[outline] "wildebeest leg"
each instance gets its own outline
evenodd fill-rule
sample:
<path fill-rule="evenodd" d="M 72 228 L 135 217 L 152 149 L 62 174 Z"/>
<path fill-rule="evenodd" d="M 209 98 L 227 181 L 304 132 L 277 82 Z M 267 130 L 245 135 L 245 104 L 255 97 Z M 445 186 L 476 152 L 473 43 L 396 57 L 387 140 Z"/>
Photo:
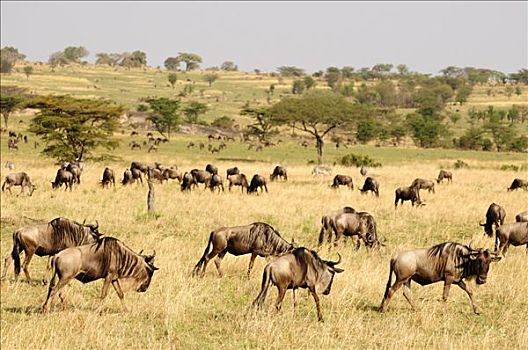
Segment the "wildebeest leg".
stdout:
<path fill-rule="evenodd" d="M 412 296 L 410 287 L 411 283 L 411 279 L 408 280 L 408 281 L 404 283 L 403 289 L 403 293 L 405 297 L 411 306 L 412 310 L 416 310 L 416 308 L 412 300 Z"/>
<path fill-rule="evenodd" d="M 32 282 L 31 281 L 30 275 L 29 273 L 28 266 L 31 260 L 34 253 L 34 251 L 25 251 L 26 254 L 25 255 L 24 263 L 23 263 L 22 267 L 28 283 Z"/>
<path fill-rule="evenodd" d="M 394 294 L 404 283 L 404 281 L 399 281 L 397 280 L 392 287 L 389 288 L 383 300 L 381 307 L 381 312 L 385 312 L 391 299 Z M 390 273 L 392 274 L 392 268 Z M 390 283 L 390 278 L 389 281 Z"/>
<path fill-rule="evenodd" d="M 122 306 L 125 311 L 128 311 L 128 309 L 124 303 L 124 294 L 119 283 L 119 280 L 115 279 L 117 280 L 112 281 L 112 285 L 117 294 L 120 299 Z"/>
<path fill-rule="evenodd" d="M 277 312 L 281 310 L 283 300 L 285 296 L 286 290 L 287 292 L 287 288 L 286 286 L 282 286 L 279 284 L 278 286 L 277 284 L 278 292 L 278 296 L 276 301 L 276 305 L 275 305 Z"/>
<path fill-rule="evenodd" d="M 43 312 L 46 313 L 48 312 L 51 304 L 56 293 L 58 292 L 65 286 L 74 278 L 72 277 L 62 278 L 62 275 L 57 284 L 58 285 L 54 285 L 54 281 L 56 276 L 56 273 L 54 273 L 54 276 L 52 276 L 49 287 L 48 294 L 45 304 L 43 306 Z"/>
<path fill-rule="evenodd" d="M 296 293 L 296 288 L 294 288 L 292 289 L 293 297 L 293 306 L 294 316 L 296 313 L 297 304 Z"/>
<path fill-rule="evenodd" d="M 452 283 L 452 281 L 448 280 L 446 280 L 444 284 L 443 295 L 443 301 L 446 302 L 448 302 L 447 301 L 449 294 L 450 287 Z"/>
<path fill-rule="evenodd" d="M 222 260 L 227 252 L 227 250 L 224 250 L 220 252 L 214 261 L 218 272 L 221 278 L 222 276 L 223 278 L 223 273 L 221 269 L 221 264 Z M 211 259 L 210 255 L 213 253 L 215 253 L 214 251 L 210 254 L 209 253 L 208 259 Z M 205 263 L 204 265 L 204 272 L 205 270 Z"/>
<path fill-rule="evenodd" d="M 499 249 L 500 241 L 499 237 L 500 236 L 496 235 L 495 242 L 495 251 L 496 253 L 500 253 L 500 247 Z"/>
<path fill-rule="evenodd" d="M 250 278 L 250 274 L 252 269 L 254 265 L 255 260 L 257 256 L 257 254 L 253 252 L 251 255 L 251 256 L 247 273 L 247 277 L 248 279 Z"/>
<path fill-rule="evenodd" d="M 268 193 L 268 189 L 266 184 L 264 184 L 264 188 L 266 192 L 267 193 Z"/>
<path fill-rule="evenodd" d="M 359 250 L 360 248 L 360 240 L 358 236 L 353 236 L 354 243 L 356 250 Z M 365 246 L 367 246 L 366 241 L 366 240 L 362 235 L 361 237 L 363 240 L 365 244 Z"/>
<path fill-rule="evenodd" d="M 101 292 L 101 297 L 100 295 L 101 300 L 105 298 L 107 295 L 109 286 L 112 281 L 112 277 L 114 276 L 107 276 L 104 281 L 103 286 Z"/>
<path fill-rule="evenodd" d="M 318 321 L 323 322 L 324 322 L 323 317 L 321 311 L 320 305 L 319 298 L 315 290 L 316 289 L 312 287 L 311 289 L 310 287 L 310 292 L 312 295 L 316 304 L 317 311 L 318 317 Z"/>
<path fill-rule="evenodd" d="M 0 279 L 3 280 L 4 280 L 7 274 L 8 269 L 11 264 L 13 260 L 13 259 L 10 252 L 7 257 L 4 260 L 4 269 L 3 271 Z"/>
<path fill-rule="evenodd" d="M 473 298 L 473 293 L 470 287 L 462 280 L 458 283 L 458 286 L 462 289 L 468 294 L 474 313 L 478 315 L 480 313 L 477 307 L 474 303 Z"/>

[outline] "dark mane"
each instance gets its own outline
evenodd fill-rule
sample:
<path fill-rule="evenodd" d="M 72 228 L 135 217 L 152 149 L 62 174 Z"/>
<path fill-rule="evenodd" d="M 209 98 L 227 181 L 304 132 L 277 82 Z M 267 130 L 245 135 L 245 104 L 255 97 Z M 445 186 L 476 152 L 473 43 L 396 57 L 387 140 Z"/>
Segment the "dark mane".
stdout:
<path fill-rule="evenodd" d="M 258 239 L 261 239 L 263 244 L 262 246 L 264 251 L 268 253 L 283 253 L 290 249 L 293 246 L 291 244 L 281 237 L 280 233 L 274 229 L 271 225 L 264 223 L 260 222 L 252 223 L 252 227 L 250 228 L 248 240 L 252 242 Z"/>
<path fill-rule="evenodd" d="M 65 247 L 76 246 L 92 242 L 96 240 L 92 234 L 89 227 L 88 228 L 83 225 L 65 218 L 60 217 L 54 219 L 49 223 L 52 227 L 53 231 L 52 240 L 54 247 Z"/>
<path fill-rule="evenodd" d="M 119 277 L 130 276 L 133 272 L 137 265 L 139 254 L 137 254 L 129 248 L 121 241 L 113 237 L 103 237 L 97 241 L 95 251 L 102 249 L 103 260 L 102 267 L 104 274 L 108 274 L 112 267 L 117 269 L 116 271 Z"/>
<path fill-rule="evenodd" d="M 429 257 L 436 257 L 436 262 L 437 268 L 441 269 L 443 272 L 449 260 L 453 260 L 455 268 L 463 270 L 463 276 L 469 276 L 473 271 L 473 267 L 470 259 L 466 255 L 473 251 L 470 247 L 458 243 L 452 242 L 445 242 L 432 247 L 428 249 L 427 253 Z"/>

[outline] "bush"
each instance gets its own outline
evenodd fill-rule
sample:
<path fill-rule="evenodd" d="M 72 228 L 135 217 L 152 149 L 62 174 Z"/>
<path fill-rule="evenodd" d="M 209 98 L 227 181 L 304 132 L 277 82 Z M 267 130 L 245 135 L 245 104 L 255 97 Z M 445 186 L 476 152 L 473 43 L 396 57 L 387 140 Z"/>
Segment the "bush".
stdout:
<path fill-rule="evenodd" d="M 505 164 L 500 167 L 500 170 L 507 171 L 513 170 L 514 171 L 519 171 L 519 166 L 518 166 L 511 164 Z"/>
<path fill-rule="evenodd" d="M 457 160 L 454 164 L 454 168 L 457 169 L 465 168 L 469 168 L 469 165 L 465 162 L 461 160 Z"/>
<path fill-rule="evenodd" d="M 354 166 L 358 167 L 362 166 L 375 167 L 380 167 L 383 165 L 380 163 L 375 161 L 367 155 L 365 156 L 357 155 L 352 153 L 342 157 L 339 161 L 339 165 L 340 164 L 344 166 Z"/>
<path fill-rule="evenodd" d="M 222 128 L 227 129 L 232 129 L 234 124 L 234 120 L 233 119 L 226 116 L 222 116 L 222 117 L 217 118 L 210 124 L 213 126 Z"/>

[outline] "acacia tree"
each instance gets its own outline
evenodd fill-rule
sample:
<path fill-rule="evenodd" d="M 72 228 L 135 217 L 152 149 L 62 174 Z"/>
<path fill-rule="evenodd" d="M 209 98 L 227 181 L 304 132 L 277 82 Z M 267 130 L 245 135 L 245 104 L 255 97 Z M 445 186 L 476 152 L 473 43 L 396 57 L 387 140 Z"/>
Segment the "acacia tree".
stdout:
<path fill-rule="evenodd" d="M 208 82 L 209 86 L 210 88 L 213 82 L 214 83 L 219 77 L 219 75 L 214 73 L 209 73 L 204 76 L 204 79 Z"/>
<path fill-rule="evenodd" d="M 199 68 L 199 63 L 202 63 L 202 57 L 196 54 L 192 53 L 179 53 L 178 57 L 177 55 L 177 60 L 180 62 L 184 62 L 186 66 L 185 70 L 188 71 Z"/>
<path fill-rule="evenodd" d="M 61 161 L 80 161 L 93 158 L 93 152 L 100 147 L 110 150 L 115 149 L 119 142 L 112 138 L 119 125 L 119 118 L 123 111 L 122 107 L 112 102 L 95 100 L 80 100 L 65 96 L 50 96 L 35 99 L 27 103 L 28 107 L 40 109 L 40 111 L 31 121 L 29 131 L 40 137 L 47 144 L 41 153 Z"/>
<path fill-rule="evenodd" d="M 23 70 L 27 78 L 28 80 L 29 78 L 29 77 L 33 72 L 33 66 L 27 65 L 28 66 L 24 66 Z"/>
<path fill-rule="evenodd" d="M 150 115 L 147 119 L 152 121 L 157 131 L 165 137 L 170 139 L 171 131 L 175 129 L 179 125 L 180 121 L 179 115 L 178 111 L 180 107 L 180 102 L 181 101 L 167 98 L 151 98 L 144 101 L 148 103 L 152 111 Z M 164 134 L 167 133 L 167 136 Z"/>
<path fill-rule="evenodd" d="M 254 123 L 247 126 L 248 134 L 257 136 L 259 140 L 264 141 L 277 132 L 274 128 L 277 124 L 270 112 L 269 108 L 253 108 L 248 106 L 242 109 L 240 114 L 254 118 Z"/>
<path fill-rule="evenodd" d="M 8 127 L 8 121 L 10 116 L 12 112 L 19 108 L 20 104 L 22 101 L 22 99 L 18 97 L 14 96 L 7 96 L 3 94 L 0 97 L 0 112 L 2 115 L 4 119 L 4 123 L 6 128 Z"/>
<path fill-rule="evenodd" d="M 196 123 L 198 120 L 199 115 L 204 114 L 208 109 L 206 105 L 202 103 L 194 101 L 191 101 L 189 105 L 185 107 L 183 111 L 189 123 Z"/>
<path fill-rule="evenodd" d="M 269 113 L 273 122 L 279 124 L 287 124 L 311 135 L 315 138 L 319 165 L 323 163 L 323 149 L 325 136 L 332 130 L 339 126 L 345 126 L 345 124 L 352 121 L 357 117 L 364 114 L 365 106 L 358 105 L 354 105 L 341 96 L 333 93 L 325 92 L 315 92 L 304 95 L 300 98 L 289 97 L 284 99 L 271 107 Z"/>
<path fill-rule="evenodd" d="M 177 81 L 177 74 L 175 73 L 169 73 L 168 78 L 169 83 L 171 84 L 172 88 L 174 88 L 174 86 Z"/>

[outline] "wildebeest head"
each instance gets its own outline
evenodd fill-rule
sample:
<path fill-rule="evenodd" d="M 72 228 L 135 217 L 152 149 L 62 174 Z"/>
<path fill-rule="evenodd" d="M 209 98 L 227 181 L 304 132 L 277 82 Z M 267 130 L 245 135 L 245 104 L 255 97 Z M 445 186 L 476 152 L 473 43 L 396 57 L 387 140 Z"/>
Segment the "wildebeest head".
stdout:
<path fill-rule="evenodd" d="M 95 224 L 85 224 L 83 221 L 83 226 L 87 227 L 90 229 L 90 233 L 91 233 L 95 240 L 98 240 L 103 234 L 99 232 L 98 227 L 99 229 L 99 225 L 97 219 Z"/>
<path fill-rule="evenodd" d="M 476 284 L 485 284 L 487 279 L 487 275 L 489 270 L 490 263 L 498 261 L 502 258 L 495 253 L 491 253 L 487 248 L 486 250 L 480 249 L 481 250 L 474 251 L 466 255 L 469 259 L 469 263 L 476 275 Z"/>
<path fill-rule="evenodd" d="M 484 227 L 485 234 L 486 234 L 490 237 L 494 236 L 493 235 L 492 222 L 487 222 L 483 224 L 481 223 L 478 224 L 483 227 Z"/>
<path fill-rule="evenodd" d="M 344 270 L 335 266 L 341 262 L 341 257 L 338 252 L 338 260 L 334 262 L 335 261 L 324 260 L 322 261 L 324 265 L 323 270 L 324 271 L 320 271 L 321 275 L 319 282 L 319 286 L 323 291 L 323 295 L 327 295 L 330 293 L 335 273 L 342 273 Z"/>
<path fill-rule="evenodd" d="M 154 259 L 156 254 L 155 249 L 152 255 L 141 255 L 145 263 L 143 273 L 138 278 L 139 286 L 138 284 L 137 292 L 146 292 L 151 282 L 152 277 L 155 271 L 160 269 L 154 266 Z"/>

